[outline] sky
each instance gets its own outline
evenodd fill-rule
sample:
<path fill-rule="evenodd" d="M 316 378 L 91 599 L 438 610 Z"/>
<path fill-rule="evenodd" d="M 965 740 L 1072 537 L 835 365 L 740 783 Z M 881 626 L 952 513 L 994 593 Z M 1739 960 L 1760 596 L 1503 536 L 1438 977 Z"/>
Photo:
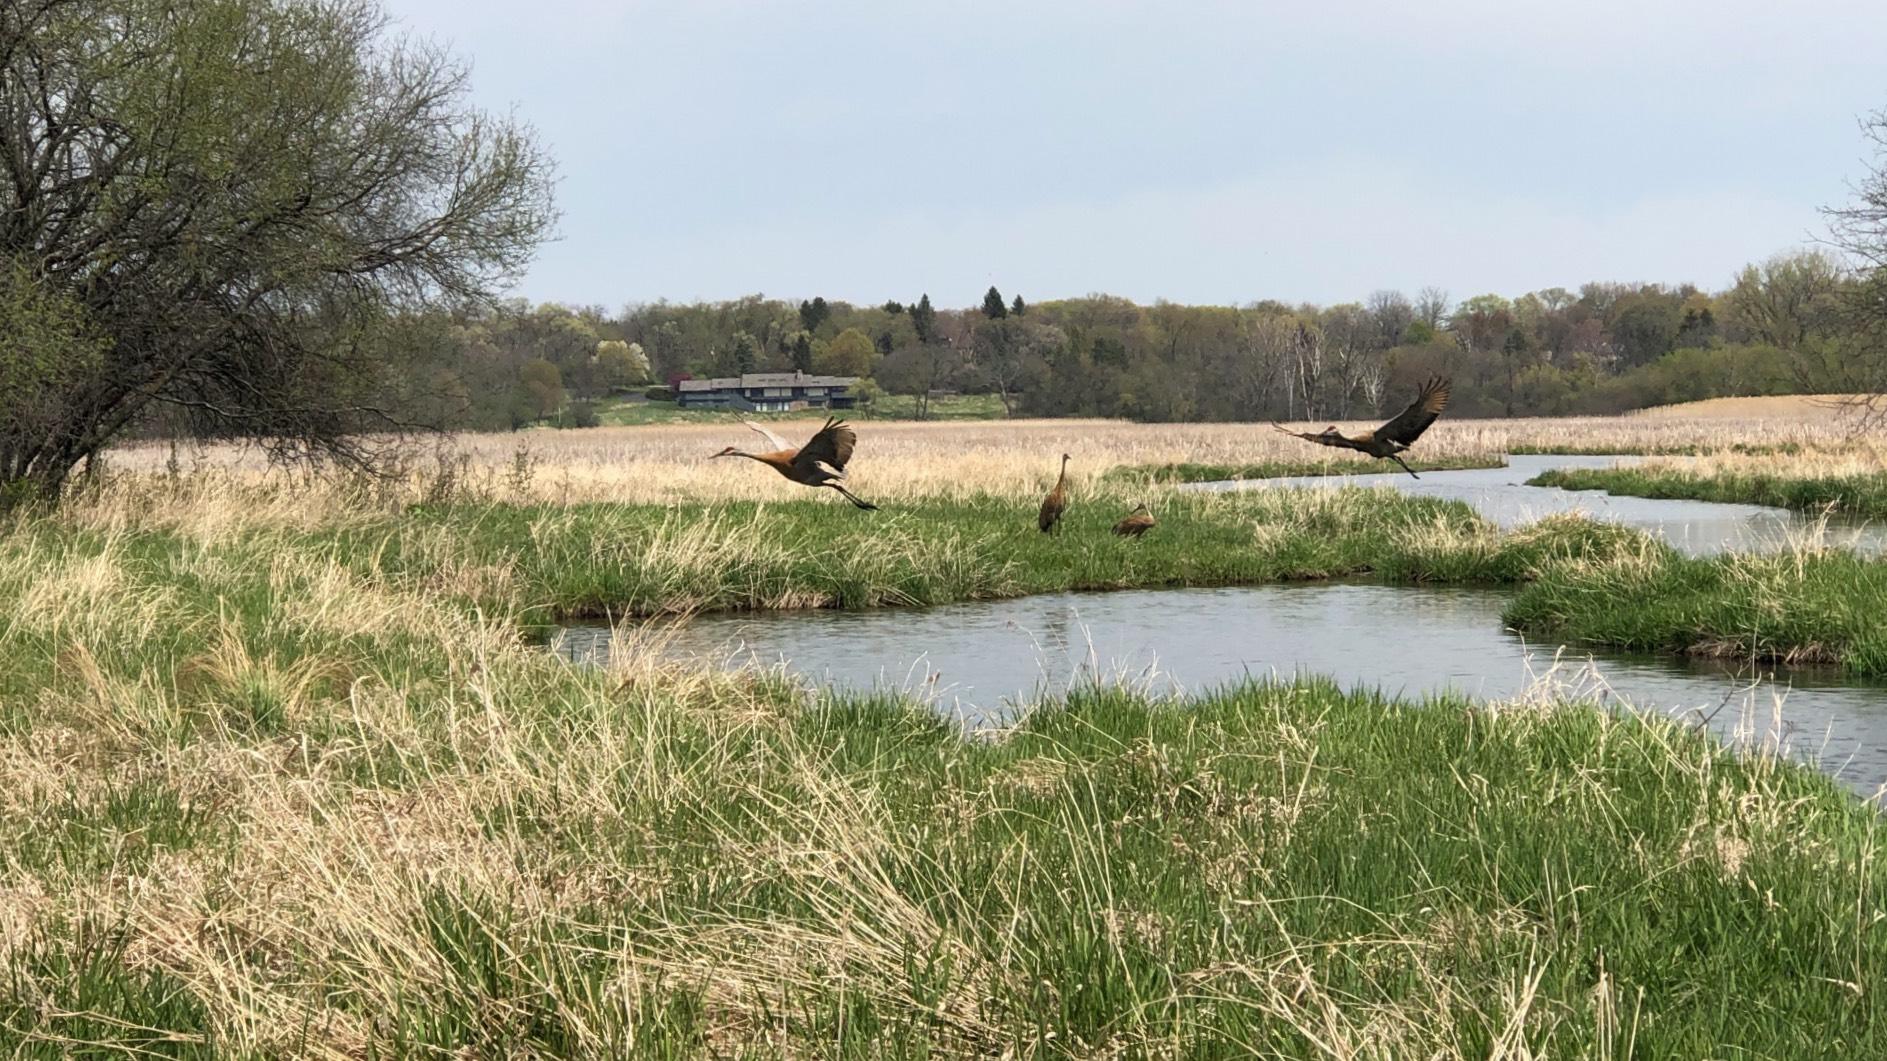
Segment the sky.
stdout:
<path fill-rule="evenodd" d="M 514 292 L 531 300 L 604 305 L 765 295 L 875 303 L 929 293 L 939 306 L 972 306 L 989 286 L 1036 301 L 1094 293 L 1185 302 L 1352 301 L 1384 288 L 1510 294 L 1601 279 L 1726 286 L 1741 266 L 1825 234 L 1820 208 L 1845 202 L 1870 161 L 1858 120 L 1887 105 L 1887 2 L 1865 0 L 1667 2 L 1663 0 L 1327 0 L 1311 3 L 1102 0 L 746 3 L 697 0 L 381 0 L 401 30 L 443 43 L 471 66 L 472 102 L 531 124 L 557 163 L 560 224 Z"/>

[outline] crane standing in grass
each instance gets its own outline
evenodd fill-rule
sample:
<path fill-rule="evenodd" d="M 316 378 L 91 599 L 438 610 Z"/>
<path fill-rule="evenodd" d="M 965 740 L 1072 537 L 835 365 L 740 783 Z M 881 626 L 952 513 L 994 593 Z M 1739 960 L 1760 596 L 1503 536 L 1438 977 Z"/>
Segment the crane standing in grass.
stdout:
<path fill-rule="evenodd" d="M 1038 515 L 1038 529 L 1045 533 L 1050 533 L 1057 527 L 1067 507 L 1066 476 L 1068 462 L 1071 458 L 1069 454 L 1063 453 L 1060 475 L 1054 487 L 1045 498 Z"/>
<path fill-rule="evenodd" d="M 1141 504 L 1131 513 L 1119 521 L 1113 528 L 1113 533 L 1120 536 L 1138 538 L 1157 525 L 1156 519 L 1149 512 L 1146 505 Z"/>
<path fill-rule="evenodd" d="M 1293 432 L 1276 423 L 1272 425 L 1284 433 L 1322 445 L 1357 450 L 1375 458 L 1393 460 L 1413 477 L 1420 478 L 1398 455 L 1407 450 L 1442 413 L 1450 399 L 1450 381 L 1437 377 L 1426 382 L 1413 402 L 1401 413 L 1375 430 L 1354 436 L 1343 436 L 1334 425 L 1319 433 Z"/>
<path fill-rule="evenodd" d="M 853 429 L 835 418 L 828 418 L 826 424 L 802 447 L 792 447 L 771 431 L 753 422 L 742 420 L 744 424 L 765 438 L 774 450 L 761 453 L 748 453 L 731 446 L 714 455 L 715 458 L 734 456 L 744 457 L 769 465 L 790 481 L 811 487 L 833 489 L 860 509 L 876 510 L 877 506 L 857 497 L 842 485 L 845 467 L 855 447 L 856 437 Z"/>

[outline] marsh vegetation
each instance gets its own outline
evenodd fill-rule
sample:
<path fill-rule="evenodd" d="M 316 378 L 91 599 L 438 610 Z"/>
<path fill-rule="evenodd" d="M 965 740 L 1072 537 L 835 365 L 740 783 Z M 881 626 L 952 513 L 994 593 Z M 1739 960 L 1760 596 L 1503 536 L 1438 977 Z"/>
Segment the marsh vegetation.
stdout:
<path fill-rule="evenodd" d="M 0 949 L 0 1035 L 22 1056 L 133 1049 L 200 1055 L 454 1050 L 645 1055 L 1200 1052 L 1230 1044 L 1297 1056 L 1649 1053 L 1877 1051 L 1883 1023 L 1872 991 L 1886 957 L 1876 814 L 1826 777 L 1670 723 L 1556 703 L 1404 702 L 1318 684 L 1248 685 L 1181 702 L 1099 687 L 1044 703 L 1012 730 L 970 741 L 923 706 L 884 698 L 810 700 L 781 678 L 669 664 L 652 648 L 579 669 L 542 650 L 535 632 L 562 615 L 684 613 L 709 608 L 907 605 L 1062 589 L 1362 576 L 1521 585 L 1516 616 L 1599 639 L 1738 644 L 1756 622 L 1779 653 L 1810 643 L 1869 668 L 1883 658 L 1857 592 L 1883 593 L 1874 564 L 1830 552 L 1692 563 L 1630 529 L 1566 517 L 1505 532 L 1461 505 L 1356 488 L 1212 495 L 1110 477 L 1115 467 L 1264 451 L 1263 430 L 1059 423 L 956 427 L 874 424 L 862 432 L 854 482 L 886 507 L 868 514 L 705 461 L 730 429 L 622 429 L 466 440 L 385 480 L 270 473 L 239 450 L 124 452 L 57 509 L 15 514 L 0 541 Z M 1051 541 L 1030 520 L 1061 451 L 1074 453 L 1065 534 Z M 1442 423 L 1431 441 L 1462 455 L 1554 425 Z M 1708 444 L 1721 426 L 1617 423 L 1622 438 Z M 1643 629 L 1605 628 L 1621 599 L 1674 601 Z M 1117 539 L 1107 527 L 1142 500 L 1161 516 L 1144 540 Z M 1793 424 L 1767 437 L 1820 446 L 1815 425 Z"/>

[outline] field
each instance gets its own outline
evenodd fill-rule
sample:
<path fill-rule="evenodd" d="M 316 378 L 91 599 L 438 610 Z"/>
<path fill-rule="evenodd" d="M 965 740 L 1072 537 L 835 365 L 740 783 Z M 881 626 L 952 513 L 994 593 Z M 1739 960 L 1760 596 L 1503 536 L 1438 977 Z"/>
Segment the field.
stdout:
<path fill-rule="evenodd" d="M 1409 703 L 1317 684 L 1239 686 L 1178 704 L 1106 687 L 1042 705 L 1013 730 L 969 739 L 917 707 L 885 700 L 806 701 L 776 674 L 721 674 L 665 662 L 655 633 L 602 670 L 564 665 L 536 643 L 544 625 L 566 615 L 686 614 L 708 608 L 906 605 L 1059 589 L 1328 577 L 1516 583 L 1511 622 L 1634 647 L 1834 658 L 1887 672 L 1881 565 L 1804 543 L 1782 556 L 1688 561 L 1634 533 L 1571 518 L 1504 533 L 1460 505 L 1355 489 L 1180 495 L 1142 472 L 1166 464 L 1358 466 L 1256 425 L 862 423 L 852 486 L 885 507 L 868 514 L 713 452 L 757 440 L 735 423 L 477 436 L 410 453 L 403 473 L 383 481 L 273 471 L 242 449 L 128 448 L 59 510 L 13 517 L 0 544 L 0 1040 L 14 1056 L 106 1055 L 1169 1056 L 1409 1057 L 1878 1056 L 1887 1044 L 1878 991 L 1887 961 L 1879 816 L 1826 777 L 1664 721 L 1570 705 L 1550 686 L 1512 704 Z M 1488 461 L 1517 446 L 1697 452 L 1696 467 L 1874 468 L 1882 455 L 1821 418 L 1441 422 L 1419 450 L 1429 460 Z M 1063 452 L 1072 453 L 1075 503 L 1060 540 L 1035 533 L 1032 513 Z M 1163 520 L 1145 541 L 1114 540 L 1104 527 L 1141 500 Z"/>

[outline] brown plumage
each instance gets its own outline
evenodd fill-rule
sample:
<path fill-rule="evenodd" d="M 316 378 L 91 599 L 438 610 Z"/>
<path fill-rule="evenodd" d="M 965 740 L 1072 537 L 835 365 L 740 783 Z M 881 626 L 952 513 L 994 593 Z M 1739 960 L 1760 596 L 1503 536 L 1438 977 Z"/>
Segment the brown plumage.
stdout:
<path fill-rule="evenodd" d="M 713 457 L 741 456 L 766 464 L 791 481 L 811 487 L 833 489 L 860 509 L 876 510 L 877 506 L 855 496 L 842 485 L 845 467 L 855 447 L 856 437 L 853 429 L 835 418 L 828 418 L 826 424 L 802 447 L 790 447 L 778 436 L 760 425 L 747 421 L 741 421 L 768 440 L 774 449 L 768 452 L 749 453 L 730 446 Z"/>
<path fill-rule="evenodd" d="M 1283 432 L 1322 445 L 1357 450 L 1376 458 L 1393 460 L 1412 476 L 1419 478 L 1400 457 L 1400 453 L 1407 450 L 1443 412 L 1450 398 L 1450 382 L 1437 376 L 1425 383 L 1415 399 L 1403 412 L 1374 430 L 1353 436 L 1342 435 L 1333 425 L 1318 433 L 1294 432 L 1274 423 L 1274 427 Z"/>
<path fill-rule="evenodd" d="M 1130 514 L 1119 521 L 1113 528 L 1113 533 L 1120 536 L 1140 537 L 1157 524 L 1156 520 L 1143 503 Z"/>
<path fill-rule="evenodd" d="M 1045 498 L 1038 515 L 1038 529 L 1047 534 L 1055 529 L 1062 517 L 1067 505 L 1066 490 L 1066 470 L 1071 455 L 1064 453 L 1059 477 L 1054 487 Z"/>

